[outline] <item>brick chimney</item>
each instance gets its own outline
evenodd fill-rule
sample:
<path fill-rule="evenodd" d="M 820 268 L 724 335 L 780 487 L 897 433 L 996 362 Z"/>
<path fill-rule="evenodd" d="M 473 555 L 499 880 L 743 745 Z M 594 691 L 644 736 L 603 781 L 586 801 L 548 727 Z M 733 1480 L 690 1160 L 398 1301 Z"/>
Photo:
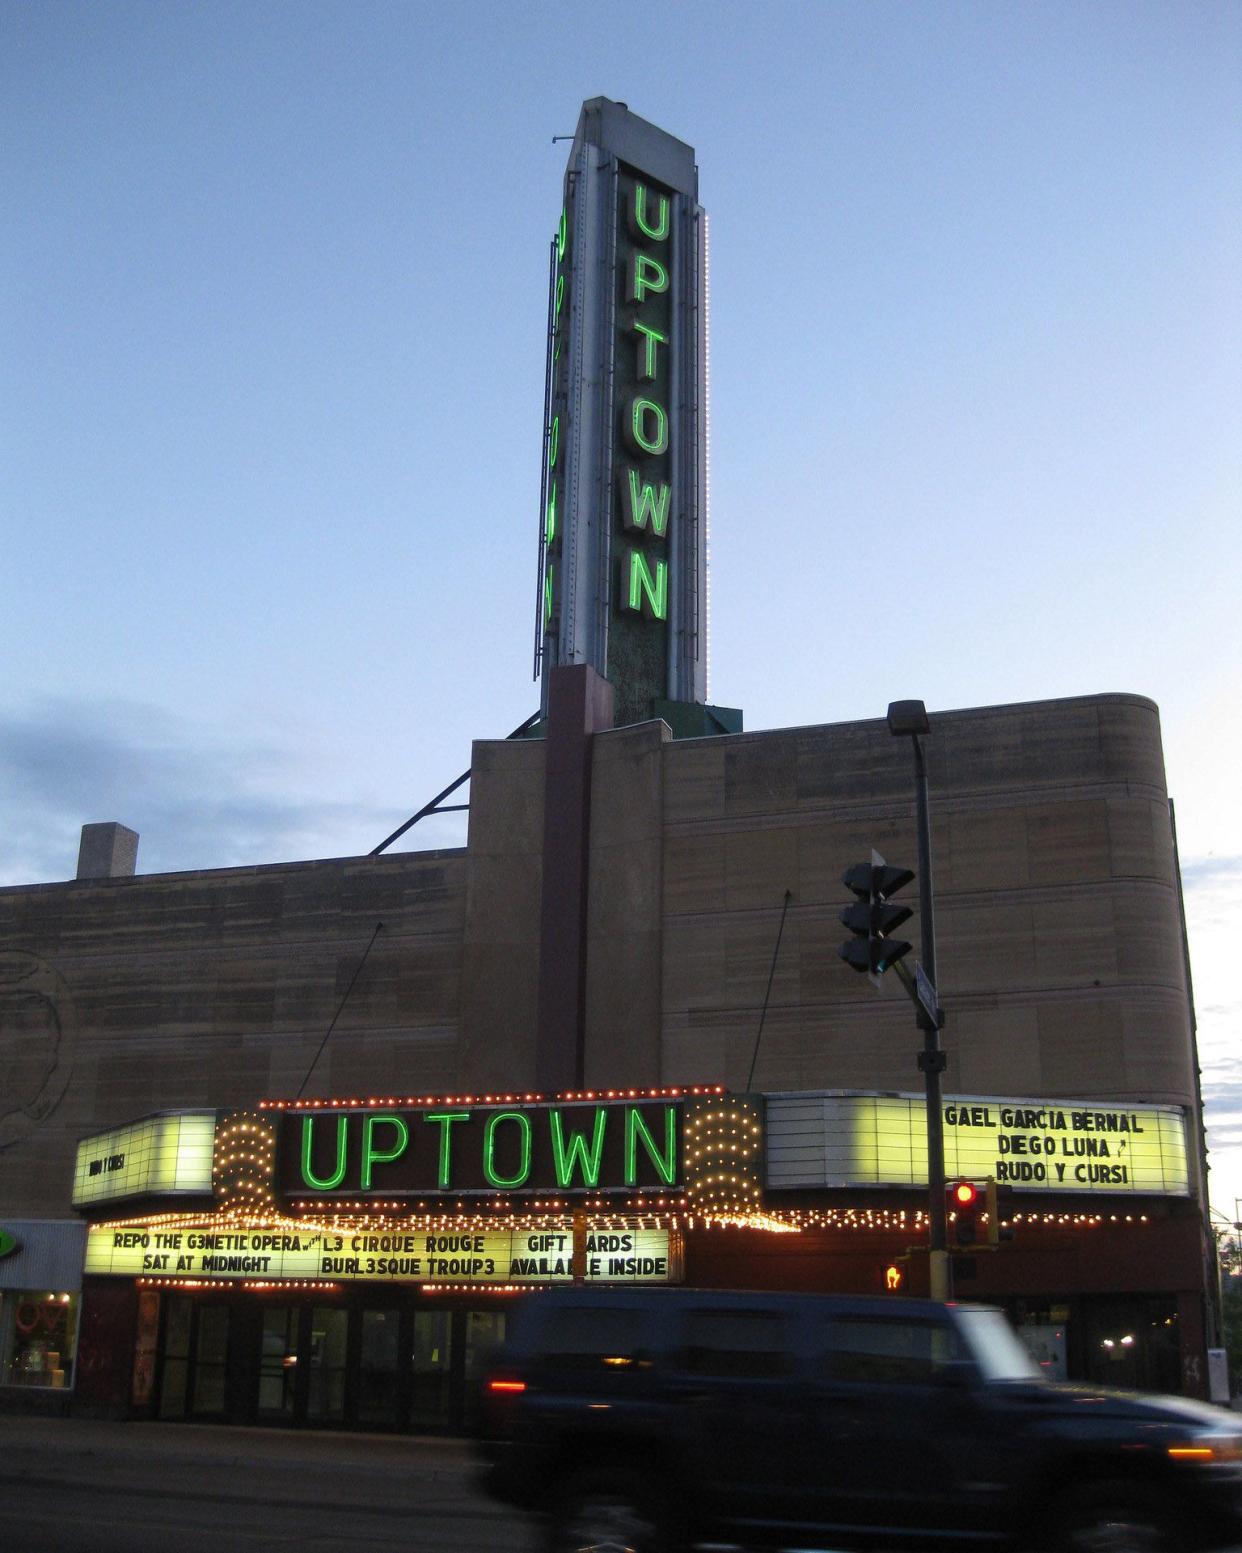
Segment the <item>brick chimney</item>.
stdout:
<path fill-rule="evenodd" d="M 139 834 L 116 821 L 82 825 L 82 829 L 76 879 L 83 880 L 134 876 L 135 871 Z"/>

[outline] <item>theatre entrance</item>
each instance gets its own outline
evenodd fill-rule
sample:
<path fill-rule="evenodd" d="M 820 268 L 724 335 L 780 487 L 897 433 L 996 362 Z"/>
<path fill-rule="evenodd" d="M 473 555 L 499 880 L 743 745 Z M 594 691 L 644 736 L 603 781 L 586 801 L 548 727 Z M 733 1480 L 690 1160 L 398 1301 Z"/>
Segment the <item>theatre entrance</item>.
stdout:
<path fill-rule="evenodd" d="M 168 1291 L 162 1295 L 154 1412 L 160 1418 L 325 1428 L 461 1434 L 471 1423 L 477 1381 L 489 1351 L 504 1338 L 504 1300 L 421 1295 L 411 1290 L 354 1290 L 338 1295 L 281 1291 Z"/>

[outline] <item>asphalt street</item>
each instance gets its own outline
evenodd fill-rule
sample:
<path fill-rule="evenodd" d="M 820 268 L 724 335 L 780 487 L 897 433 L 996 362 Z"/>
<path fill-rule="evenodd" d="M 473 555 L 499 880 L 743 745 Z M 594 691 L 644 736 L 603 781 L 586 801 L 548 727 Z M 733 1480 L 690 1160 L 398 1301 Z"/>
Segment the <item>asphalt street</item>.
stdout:
<path fill-rule="evenodd" d="M 247 1553 L 296 1547 L 311 1553 L 377 1549 L 450 1550 L 454 1553 L 535 1553 L 540 1541 L 534 1524 L 490 1501 L 476 1486 L 476 1466 L 467 1442 L 431 1438 L 0 1416 L 0 1548 L 6 1553 Z"/>

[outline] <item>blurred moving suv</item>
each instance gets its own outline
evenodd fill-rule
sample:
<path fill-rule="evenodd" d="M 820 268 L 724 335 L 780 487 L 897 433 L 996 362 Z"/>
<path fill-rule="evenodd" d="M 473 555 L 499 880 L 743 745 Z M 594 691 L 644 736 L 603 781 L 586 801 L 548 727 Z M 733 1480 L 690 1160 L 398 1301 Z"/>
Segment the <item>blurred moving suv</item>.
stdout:
<path fill-rule="evenodd" d="M 525 1296 L 510 1314 L 507 1339 L 484 1378 L 478 1442 L 494 1497 L 544 1514 L 553 1551 L 665 1553 L 703 1543 L 806 1549 L 990 1548 L 1178 1553 L 1242 1543 L 1242 1419 L 1204 1403 L 1046 1382 L 998 1310 L 917 1300 L 658 1289 L 563 1288 Z"/>

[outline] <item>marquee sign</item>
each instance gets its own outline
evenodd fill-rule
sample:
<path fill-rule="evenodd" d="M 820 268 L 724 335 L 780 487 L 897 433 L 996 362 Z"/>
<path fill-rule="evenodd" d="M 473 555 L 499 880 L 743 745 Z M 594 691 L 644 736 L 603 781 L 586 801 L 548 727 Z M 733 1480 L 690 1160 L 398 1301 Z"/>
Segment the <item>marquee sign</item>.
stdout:
<path fill-rule="evenodd" d="M 77 1148 L 71 1201 L 76 1208 L 149 1196 L 210 1196 L 212 1192 L 212 1164 L 217 1112 L 211 1111 L 158 1114 L 83 1140 Z"/>
<path fill-rule="evenodd" d="M 946 1097 L 942 1106 L 946 1176 L 986 1179 L 1020 1190 L 1061 1193 L 1187 1195 L 1190 1189 L 1184 1112 L 1176 1106 L 986 1097 Z M 768 1188 L 927 1185 L 926 1111 L 922 1096 L 834 1094 L 767 1097 Z"/>
<path fill-rule="evenodd" d="M 683 1106 L 678 1100 L 638 1099 L 621 1101 L 483 1104 L 444 1102 L 421 1108 L 376 1106 L 282 1111 L 277 1125 L 276 1192 L 286 1198 L 379 1197 L 385 1199 L 414 1199 L 449 1194 L 632 1194 L 676 1191 L 683 1183 Z"/>
<path fill-rule="evenodd" d="M 92 1227 L 88 1233 L 84 1272 L 91 1275 L 229 1281 L 315 1280 L 455 1284 L 551 1284 L 572 1282 L 572 1228 L 567 1220 L 550 1219 L 544 1228 L 451 1232 L 376 1231 L 355 1233 L 327 1231 L 310 1226 L 288 1226 L 275 1230 L 242 1229 L 205 1222 L 199 1225 L 139 1224 Z M 680 1282 L 682 1272 L 680 1241 L 668 1229 L 627 1228 L 587 1231 L 584 1279 L 615 1284 Z"/>
<path fill-rule="evenodd" d="M 706 218 L 698 203 L 694 149 L 606 98 L 585 102 L 565 175 L 564 200 L 551 255 L 540 546 L 536 673 L 558 663 L 589 662 L 612 683 L 617 725 L 649 718 L 660 700 L 702 703 L 706 700 Z"/>

